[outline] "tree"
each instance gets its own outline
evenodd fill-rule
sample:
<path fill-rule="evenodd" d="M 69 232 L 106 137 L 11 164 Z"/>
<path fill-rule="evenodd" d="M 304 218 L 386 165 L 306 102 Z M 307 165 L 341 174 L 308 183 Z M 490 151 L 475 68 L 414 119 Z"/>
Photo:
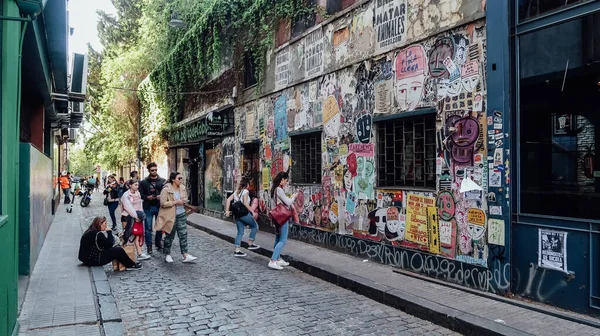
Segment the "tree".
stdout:
<path fill-rule="evenodd" d="M 95 173 L 95 165 L 91 159 L 87 155 L 82 147 L 75 146 L 70 153 L 70 170 L 73 175 L 78 176 L 87 176 L 91 175 Z"/>

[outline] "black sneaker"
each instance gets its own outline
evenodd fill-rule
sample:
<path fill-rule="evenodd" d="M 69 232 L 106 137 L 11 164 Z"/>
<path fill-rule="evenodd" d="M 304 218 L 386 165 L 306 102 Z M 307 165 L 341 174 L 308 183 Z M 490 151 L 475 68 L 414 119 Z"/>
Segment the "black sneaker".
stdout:
<path fill-rule="evenodd" d="M 246 254 L 240 251 L 236 251 L 234 254 L 235 257 L 245 257 L 246 255 Z"/>
<path fill-rule="evenodd" d="M 129 270 L 138 270 L 143 268 L 143 266 L 140 262 L 136 262 L 132 267 L 126 269 Z"/>
<path fill-rule="evenodd" d="M 253 245 L 249 245 L 248 248 L 250 250 L 255 250 L 260 248 L 260 245 L 252 244 Z"/>
<path fill-rule="evenodd" d="M 152 245 L 148 245 L 147 247 L 147 251 L 149 255 L 152 255 L 153 254 L 153 250 Z"/>

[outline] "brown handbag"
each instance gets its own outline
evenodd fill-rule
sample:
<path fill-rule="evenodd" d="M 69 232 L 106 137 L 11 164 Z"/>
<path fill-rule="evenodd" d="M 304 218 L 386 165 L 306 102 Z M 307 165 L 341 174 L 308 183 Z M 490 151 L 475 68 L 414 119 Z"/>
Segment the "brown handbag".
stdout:
<path fill-rule="evenodd" d="M 135 246 L 133 245 L 128 244 L 123 246 L 122 247 L 133 262 L 137 262 L 137 256 Z M 113 260 L 113 271 L 125 271 L 126 269 L 125 265 L 124 265 L 116 260 Z"/>

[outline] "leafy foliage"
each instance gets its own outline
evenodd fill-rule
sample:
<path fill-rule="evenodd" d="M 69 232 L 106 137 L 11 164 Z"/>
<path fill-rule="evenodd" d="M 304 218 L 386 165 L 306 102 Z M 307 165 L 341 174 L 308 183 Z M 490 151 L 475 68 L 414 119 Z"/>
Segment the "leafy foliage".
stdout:
<path fill-rule="evenodd" d="M 73 175 L 78 176 L 89 176 L 95 173 L 95 165 L 85 152 L 83 148 L 79 147 L 74 147 L 70 153 L 70 170 Z"/>

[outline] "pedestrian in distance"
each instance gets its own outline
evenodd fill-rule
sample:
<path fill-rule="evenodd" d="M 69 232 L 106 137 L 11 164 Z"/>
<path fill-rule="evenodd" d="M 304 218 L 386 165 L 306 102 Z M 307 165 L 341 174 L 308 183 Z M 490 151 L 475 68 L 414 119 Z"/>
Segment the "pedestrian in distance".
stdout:
<path fill-rule="evenodd" d="M 109 228 L 105 217 L 96 217 L 88 228 L 81 237 L 78 258 L 85 266 L 102 266 L 116 260 L 123 264 L 129 270 L 134 270 L 141 269 L 142 265 L 138 262 L 132 261 L 123 248 L 119 246 L 114 246 L 115 240 L 111 229 Z"/>
<path fill-rule="evenodd" d="M 185 206 L 189 203 L 187 192 L 183 182 L 183 176 L 177 172 L 171 172 L 167 183 L 163 188 L 160 195 L 160 208 L 155 227 L 156 231 L 164 231 L 167 235 L 164 242 L 163 251 L 166 263 L 172 263 L 173 259 L 171 255 L 171 247 L 176 234 L 178 235 L 181 254 L 183 262 L 192 262 L 198 258 L 188 253 L 187 224 L 187 216 Z"/>
<path fill-rule="evenodd" d="M 59 179 L 60 188 L 61 188 L 64 194 L 64 204 L 70 204 L 71 200 L 70 198 L 70 194 L 71 182 L 67 174 L 67 171 L 63 171 L 60 178 Z"/>
<path fill-rule="evenodd" d="M 138 210 L 143 215 L 142 199 L 139 190 L 139 181 L 132 179 L 128 181 L 129 190 L 121 196 L 122 212 L 122 222 L 125 222 L 124 230 L 127 231 L 127 228 L 132 226 L 134 221 L 139 222 L 143 220 L 138 215 Z M 138 256 L 137 260 L 146 260 L 152 258 L 148 255 L 143 253 L 140 242 L 141 236 L 135 236 L 134 243 Z"/>
<path fill-rule="evenodd" d="M 145 241 L 148 254 L 152 254 L 152 238 L 154 217 L 157 217 L 160 209 L 160 195 L 165 184 L 166 180 L 162 178 L 158 175 L 158 168 L 156 162 L 152 162 L 147 165 L 147 168 L 149 174 L 145 179 L 140 182 L 140 191 L 143 202 L 143 208 L 146 216 L 145 223 Z M 155 240 L 155 245 L 158 251 L 162 250 L 162 231 L 156 231 Z"/>
<path fill-rule="evenodd" d="M 105 202 L 107 205 L 112 223 L 112 230 L 114 231 L 117 229 L 116 224 L 117 224 L 116 217 L 115 213 L 118 207 L 120 198 L 119 193 L 118 186 L 115 175 L 109 175 L 107 178 L 107 183 L 104 191 L 104 195 L 106 195 L 106 200 Z"/>
<path fill-rule="evenodd" d="M 240 182 L 237 190 L 227 199 L 226 203 L 225 216 L 228 217 L 233 213 L 234 218 L 237 228 L 237 235 L 234 243 L 235 247 L 234 256 L 239 257 L 244 257 L 247 255 L 241 251 L 241 244 L 246 224 L 251 229 L 248 241 L 248 249 L 253 250 L 260 248 L 260 246 L 255 244 L 254 241 L 256 236 L 258 225 L 255 219 L 253 218 L 251 204 L 248 188 L 248 180 L 244 177 Z"/>
<path fill-rule="evenodd" d="M 275 231 L 275 241 L 273 253 L 270 261 L 268 265 L 271 268 L 279 270 L 283 269 L 283 266 L 287 266 L 290 264 L 281 258 L 281 252 L 287 240 L 289 231 L 290 220 L 288 220 L 280 226 L 279 224 L 274 221 Z M 281 203 L 291 209 L 298 193 L 294 193 L 291 198 L 288 198 L 283 188 L 288 184 L 289 178 L 289 174 L 286 172 L 279 172 L 274 179 L 271 191 L 271 198 L 273 198 L 276 206 Z"/>

